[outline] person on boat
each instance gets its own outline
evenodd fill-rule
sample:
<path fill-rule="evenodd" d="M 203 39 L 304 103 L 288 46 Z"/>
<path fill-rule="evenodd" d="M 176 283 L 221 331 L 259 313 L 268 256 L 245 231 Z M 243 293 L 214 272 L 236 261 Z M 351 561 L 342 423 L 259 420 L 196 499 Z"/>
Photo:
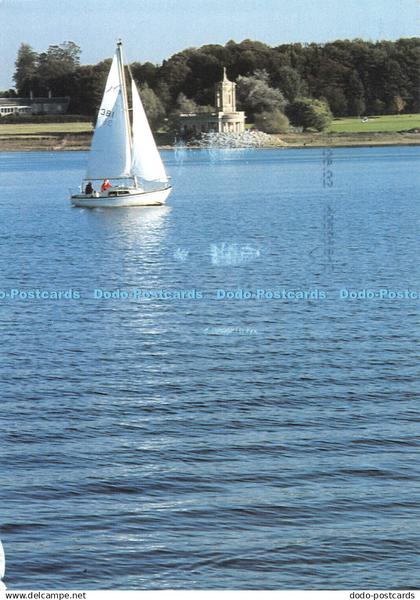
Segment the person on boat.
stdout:
<path fill-rule="evenodd" d="M 104 180 L 101 187 L 101 191 L 103 192 L 110 188 L 111 186 L 111 185 L 108 179 L 104 179 Z"/>
<path fill-rule="evenodd" d="M 89 181 L 86 186 L 85 189 L 85 193 L 86 195 L 90 195 L 93 194 L 94 190 L 91 182 Z"/>

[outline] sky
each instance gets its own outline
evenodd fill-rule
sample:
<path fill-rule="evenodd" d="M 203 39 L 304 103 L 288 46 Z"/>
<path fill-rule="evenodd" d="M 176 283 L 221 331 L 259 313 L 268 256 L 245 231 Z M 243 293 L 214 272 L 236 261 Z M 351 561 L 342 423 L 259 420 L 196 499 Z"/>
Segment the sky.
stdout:
<path fill-rule="evenodd" d="M 340 39 L 391 40 L 419 35 L 420 19 L 420 0 L 0 0 L 0 90 L 14 86 L 12 79 L 17 52 L 21 42 L 29 43 L 37 53 L 47 50 L 48 46 L 71 40 L 82 48 L 81 64 L 94 64 L 112 55 L 118 38 L 123 40 L 127 61 L 160 63 L 173 54 L 186 48 L 210 43 L 223 44 L 232 39 L 238 43 L 246 38 L 261 41 L 271 46 L 293 42 L 325 42 Z"/>

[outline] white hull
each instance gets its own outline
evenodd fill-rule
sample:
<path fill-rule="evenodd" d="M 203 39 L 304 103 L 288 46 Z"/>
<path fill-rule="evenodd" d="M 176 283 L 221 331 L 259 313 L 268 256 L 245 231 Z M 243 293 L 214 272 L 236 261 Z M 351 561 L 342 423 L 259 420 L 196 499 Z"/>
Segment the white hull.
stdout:
<path fill-rule="evenodd" d="M 72 195 L 71 200 L 72 205 L 76 207 L 93 208 L 109 208 L 122 207 L 145 206 L 155 206 L 164 204 L 171 191 L 171 187 L 152 191 L 137 191 L 131 187 L 128 192 L 121 195 L 109 195 L 106 193 L 100 194 L 96 196 L 83 194 L 83 193 Z"/>

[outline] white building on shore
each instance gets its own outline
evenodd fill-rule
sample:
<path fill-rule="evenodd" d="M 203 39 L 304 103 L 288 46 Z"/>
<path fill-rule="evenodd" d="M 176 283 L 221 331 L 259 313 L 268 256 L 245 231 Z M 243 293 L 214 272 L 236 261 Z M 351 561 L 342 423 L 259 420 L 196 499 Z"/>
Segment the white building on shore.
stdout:
<path fill-rule="evenodd" d="M 69 97 L 52 97 L 50 93 L 48 97 L 33 97 L 32 95 L 28 98 L 0 98 L 0 118 L 12 114 L 26 114 L 39 115 L 52 114 L 57 115 L 66 113 L 69 105 L 70 99 Z"/>
<path fill-rule="evenodd" d="M 229 132 L 240 133 L 245 130 L 245 112 L 236 110 L 236 84 L 228 80 L 226 73 L 226 68 L 224 68 L 223 80 L 215 85 L 215 102 L 216 112 L 210 112 L 181 114 L 179 118 L 180 128 L 181 135 L 189 136 L 212 132 Z"/>

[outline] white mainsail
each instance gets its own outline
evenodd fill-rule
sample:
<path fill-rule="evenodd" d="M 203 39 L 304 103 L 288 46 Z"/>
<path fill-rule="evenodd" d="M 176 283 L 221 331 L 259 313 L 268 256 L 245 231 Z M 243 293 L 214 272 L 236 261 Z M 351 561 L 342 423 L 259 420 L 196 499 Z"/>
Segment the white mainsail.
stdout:
<path fill-rule="evenodd" d="M 141 179 L 149 182 L 154 181 L 167 182 L 168 179 L 151 130 L 134 80 L 132 80 L 132 102 L 133 114 L 132 133 L 133 137 L 132 148 L 132 171 L 134 175 Z"/>
<path fill-rule="evenodd" d="M 88 166 L 85 179 L 95 179 L 129 177 L 131 173 L 131 150 L 130 135 L 128 129 L 123 97 L 123 89 L 117 54 L 115 54 L 107 80 L 104 94 L 98 116 L 88 161 Z"/>

